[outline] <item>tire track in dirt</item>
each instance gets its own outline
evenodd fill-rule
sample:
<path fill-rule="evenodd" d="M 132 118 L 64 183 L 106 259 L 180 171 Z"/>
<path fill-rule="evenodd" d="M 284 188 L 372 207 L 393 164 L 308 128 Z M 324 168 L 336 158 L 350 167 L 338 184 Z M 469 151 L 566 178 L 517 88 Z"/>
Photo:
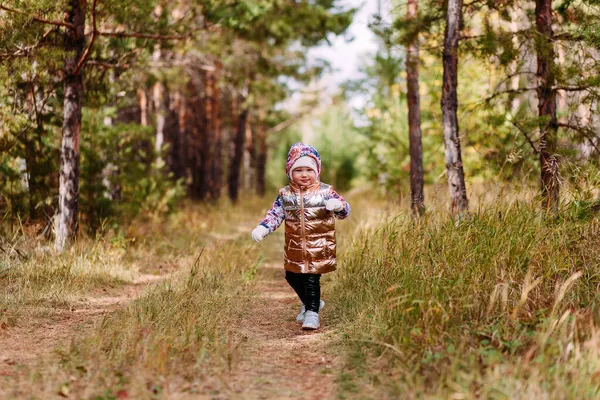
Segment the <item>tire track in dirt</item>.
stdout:
<path fill-rule="evenodd" d="M 331 346 L 333 331 L 327 324 L 327 306 L 321 314 L 321 328 L 316 331 L 303 331 L 295 319 L 300 304 L 296 296 L 285 280 L 283 268 L 280 264 L 268 263 L 259 269 L 256 282 L 259 298 L 254 301 L 252 308 L 239 326 L 239 331 L 246 342 L 242 347 L 235 368 L 228 377 L 230 398 L 235 399 L 335 399 L 335 383 L 337 360 Z"/>

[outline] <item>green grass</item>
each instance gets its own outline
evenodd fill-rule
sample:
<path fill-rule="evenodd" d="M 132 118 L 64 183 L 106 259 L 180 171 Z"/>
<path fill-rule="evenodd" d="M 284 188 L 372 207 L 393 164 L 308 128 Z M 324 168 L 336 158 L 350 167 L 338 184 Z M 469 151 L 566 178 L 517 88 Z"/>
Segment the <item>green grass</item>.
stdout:
<path fill-rule="evenodd" d="M 458 226 L 442 213 L 434 212 L 417 224 L 404 214 L 355 227 L 354 240 L 346 250 L 336 278 L 330 281 L 328 291 L 335 302 L 336 320 L 342 331 L 342 348 L 347 354 L 347 366 L 353 373 L 343 378 L 342 397 L 357 398 L 372 397 L 374 389 L 377 397 L 428 398 L 491 398 L 495 399 L 530 398 L 595 398 L 600 395 L 600 375 L 596 373 L 600 358 L 598 351 L 589 351 L 597 344 L 600 303 L 600 219 L 592 214 L 565 211 L 560 218 L 545 217 L 531 207 L 515 204 L 483 208 Z"/>

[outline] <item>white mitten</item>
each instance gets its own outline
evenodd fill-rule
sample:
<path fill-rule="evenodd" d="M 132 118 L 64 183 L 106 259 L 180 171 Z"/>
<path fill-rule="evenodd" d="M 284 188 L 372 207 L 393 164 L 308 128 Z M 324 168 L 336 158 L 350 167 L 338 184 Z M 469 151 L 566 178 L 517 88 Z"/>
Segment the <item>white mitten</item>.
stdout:
<path fill-rule="evenodd" d="M 333 198 L 326 201 L 325 204 L 326 209 L 330 211 L 335 211 L 337 212 L 343 210 L 344 208 L 343 202 L 337 199 Z"/>
<path fill-rule="evenodd" d="M 252 238 L 255 242 L 259 242 L 261 241 L 269 234 L 269 230 L 267 228 L 262 225 L 259 225 L 252 231 L 251 236 L 252 234 Z"/>

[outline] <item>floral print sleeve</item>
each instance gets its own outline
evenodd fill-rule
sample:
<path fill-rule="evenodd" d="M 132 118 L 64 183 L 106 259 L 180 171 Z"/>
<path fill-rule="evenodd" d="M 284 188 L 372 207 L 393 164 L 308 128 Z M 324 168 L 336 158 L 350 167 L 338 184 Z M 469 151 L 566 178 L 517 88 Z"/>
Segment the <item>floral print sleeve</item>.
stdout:
<path fill-rule="evenodd" d="M 285 218 L 284 211 L 281 200 L 279 195 L 273 204 L 272 208 L 268 211 L 264 220 L 259 224 L 265 227 L 269 230 L 269 234 L 276 230 L 281 224 Z"/>
<path fill-rule="evenodd" d="M 330 193 L 326 200 L 334 198 L 339 200 L 344 204 L 344 208 L 343 210 L 334 212 L 335 217 L 339 219 L 344 219 L 348 217 L 350 213 L 351 209 L 351 208 L 348 202 L 332 188 L 331 187 Z"/>

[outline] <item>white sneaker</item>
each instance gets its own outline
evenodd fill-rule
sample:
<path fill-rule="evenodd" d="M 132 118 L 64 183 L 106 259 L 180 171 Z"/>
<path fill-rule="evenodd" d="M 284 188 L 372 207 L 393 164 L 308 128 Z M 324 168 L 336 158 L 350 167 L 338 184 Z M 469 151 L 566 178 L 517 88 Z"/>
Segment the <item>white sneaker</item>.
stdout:
<path fill-rule="evenodd" d="M 302 304 L 301 309 L 299 313 L 296 317 L 296 322 L 301 323 L 304 321 L 306 309 L 304 304 Z M 320 311 L 324 308 L 325 304 L 326 303 L 322 300 L 320 300 L 319 311 Z"/>
<path fill-rule="evenodd" d="M 302 329 L 307 330 L 315 330 L 319 328 L 320 327 L 319 314 L 315 312 L 311 311 L 306 311 L 305 315 L 304 316 L 304 323 L 303 321 Z"/>
<path fill-rule="evenodd" d="M 302 304 L 301 309 L 299 313 L 296 317 L 296 322 L 301 323 L 304 321 L 304 317 L 306 310 L 305 306 L 306 305 Z"/>

